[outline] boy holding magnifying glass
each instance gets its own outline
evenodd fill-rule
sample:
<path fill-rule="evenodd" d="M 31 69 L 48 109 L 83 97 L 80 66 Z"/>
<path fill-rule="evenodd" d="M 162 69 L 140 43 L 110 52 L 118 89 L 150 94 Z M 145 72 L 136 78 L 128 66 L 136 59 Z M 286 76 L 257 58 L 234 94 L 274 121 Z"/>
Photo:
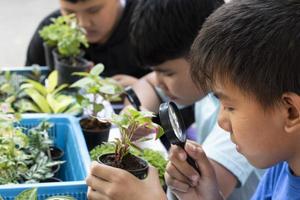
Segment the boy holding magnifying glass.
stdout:
<path fill-rule="evenodd" d="M 151 67 L 154 71 L 139 82 L 134 88 L 143 106 L 152 111 L 158 111 L 158 108 L 164 96 L 156 96 L 157 93 L 164 93 L 167 98 L 181 105 L 189 105 L 199 101 L 196 105 L 196 118 L 198 126 L 198 142 L 202 144 L 214 168 L 220 189 L 224 196 L 230 199 L 237 199 L 239 200 L 248 199 L 254 191 L 258 181 L 259 177 L 254 169 L 243 156 L 236 152 L 235 146 L 230 140 L 229 134 L 225 134 L 223 130 L 216 124 L 219 107 L 219 102 L 211 95 L 204 97 L 203 92 L 192 82 L 190 74 L 189 51 L 193 41 L 196 37 L 201 26 L 205 20 L 223 1 L 217 0 L 141 0 L 137 6 L 132 18 L 132 40 L 135 46 L 138 57 L 141 63 L 145 66 Z M 86 179 L 89 186 L 89 195 L 92 199 L 98 197 L 103 196 L 109 199 L 146 199 L 163 199 L 161 189 L 155 185 L 155 172 L 150 169 L 148 178 L 142 181 L 136 179 L 122 170 L 111 168 L 94 163 L 91 169 L 91 175 Z M 189 181 L 195 186 L 200 176 L 193 174 L 185 160 L 186 156 L 182 154 L 177 154 L 171 151 L 170 158 L 170 162 L 168 166 L 166 178 L 169 187 L 176 195 L 178 189 L 183 190 L 187 189 L 186 185 L 175 185 L 180 182 L 169 182 L 169 174 L 174 173 L 185 174 L 181 179 Z M 155 91 L 152 89 L 158 85 L 161 90 Z M 177 172 L 173 170 L 173 166 L 181 170 Z M 178 155 L 183 155 L 182 159 Z M 113 177 L 108 176 L 113 173 Z M 127 180 L 131 184 L 126 184 Z M 107 188 L 102 186 L 107 184 Z M 155 198 L 155 194 L 159 194 Z"/>

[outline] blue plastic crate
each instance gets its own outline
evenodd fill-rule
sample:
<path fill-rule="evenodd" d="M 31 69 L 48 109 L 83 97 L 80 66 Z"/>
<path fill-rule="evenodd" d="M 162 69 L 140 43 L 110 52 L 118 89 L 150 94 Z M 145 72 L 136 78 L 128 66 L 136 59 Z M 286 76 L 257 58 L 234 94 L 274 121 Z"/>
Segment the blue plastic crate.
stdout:
<path fill-rule="evenodd" d="M 66 161 L 61 167 L 58 177 L 62 179 L 65 182 L 28 184 L 22 184 L 4 185 L 0 186 L 0 195 L 6 200 L 13 200 L 15 196 L 25 189 L 34 188 L 34 187 L 38 188 L 38 199 L 41 200 L 54 195 L 70 195 L 79 200 L 86 200 L 87 187 L 84 181 L 89 169 L 90 161 L 90 157 L 85 142 L 81 129 L 76 118 L 69 115 L 54 115 L 42 114 L 36 115 L 27 114 L 22 116 L 21 127 L 30 128 L 39 124 L 42 120 L 46 119 L 54 124 L 50 131 L 50 136 L 54 141 L 55 145 L 63 149 L 65 153 L 62 159 Z"/>
<path fill-rule="evenodd" d="M 29 66 L 27 67 L 0 67 L 0 72 L 3 71 L 9 71 L 17 74 L 26 75 L 30 74 L 33 70 L 34 68 L 33 66 Z M 43 75 L 47 75 L 50 71 L 48 67 L 46 66 L 40 66 L 39 69 L 41 70 L 41 74 Z"/>

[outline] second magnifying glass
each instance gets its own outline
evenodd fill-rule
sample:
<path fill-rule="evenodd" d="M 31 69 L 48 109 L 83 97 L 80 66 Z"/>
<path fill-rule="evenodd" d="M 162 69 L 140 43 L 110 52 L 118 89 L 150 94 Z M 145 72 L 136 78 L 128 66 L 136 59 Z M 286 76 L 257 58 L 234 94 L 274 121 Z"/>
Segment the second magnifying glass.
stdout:
<path fill-rule="evenodd" d="M 186 142 L 186 135 L 184 123 L 181 115 L 180 112 L 175 103 L 171 102 L 167 102 L 160 105 L 159 111 L 159 115 L 161 123 L 162 126 L 165 132 L 167 138 L 171 144 L 177 145 L 183 148 L 183 150 Z M 188 154 L 187 156 L 187 161 L 200 175 L 200 171 L 196 164 L 194 159 L 192 159 Z"/>
<path fill-rule="evenodd" d="M 125 89 L 125 93 L 128 100 L 132 105 L 133 107 L 139 111 L 140 111 L 141 103 L 135 92 L 132 88 L 133 87 L 126 87 Z"/>

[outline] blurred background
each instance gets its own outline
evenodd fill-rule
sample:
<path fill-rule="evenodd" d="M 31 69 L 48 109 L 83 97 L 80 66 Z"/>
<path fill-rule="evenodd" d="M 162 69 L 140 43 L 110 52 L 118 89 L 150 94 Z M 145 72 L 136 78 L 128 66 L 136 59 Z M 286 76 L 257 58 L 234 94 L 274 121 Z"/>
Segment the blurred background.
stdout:
<path fill-rule="evenodd" d="M 24 66 L 27 47 L 33 33 L 41 20 L 47 15 L 51 12 L 59 7 L 58 0 L 0 0 L 0 63 L 0 67 L 6 66 Z"/>

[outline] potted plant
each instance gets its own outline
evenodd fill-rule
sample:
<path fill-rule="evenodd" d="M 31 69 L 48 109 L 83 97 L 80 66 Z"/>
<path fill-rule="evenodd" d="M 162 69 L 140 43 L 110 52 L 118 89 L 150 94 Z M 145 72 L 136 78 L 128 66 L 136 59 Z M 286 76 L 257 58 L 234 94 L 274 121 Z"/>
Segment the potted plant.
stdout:
<path fill-rule="evenodd" d="M 85 33 L 84 29 L 78 25 L 75 14 L 61 16 L 53 20 L 52 19 L 53 23 L 49 25 L 44 27 L 39 33 L 45 43 L 46 48 L 45 49 L 46 61 L 48 60 L 48 64 L 51 65 L 52 60 L 54 60 L 55 69 L 59 71 L 59 84 L 67 83 L 71 83 L 75 82 L 77 77 L 71 76 L 72 72 L 86 71 L 88 70 L 89 62 L 83 58 L 83 53 L 80 48 L 81 46 L 88 47 L 88 42 Z M 53 59 L 52 57 L 48 55 L 53 55 Z M 50 50 L 52 54 L 49 53 Z"/>
<path fill-rule="evenodd" d="M 73 96 L 69 95 L 63 93 L 68 86 L 69 85 L 65 84 L 58 86 L 58 73 L 55 69 L 55 71 L 51 72 L 46 82 L 45 86 L 37 81 L 32 80 L 27 78 L 24 83 L 20 87 L 22 92 L 19 95 L 19 100 L 14 103 L 14 107 L 16 107 L 18 111 L 24 113 L 24 112 L 43 113 L 51 113 L 55 114 L 60 113 L 66 113 L 74 115 L 79 115 L 82 111 L 81 107 Z"/>
<path fill-rule="evenodd" d="M 1 73 L 0 74 L 0 106 L 6 107 L 7 112 L 11 113 L 18 112 L 19 112 L 18 108 L 15 106 L 17 103 L 22 97 L 22 95 L 20 95 L 21 91 L 21 87 L 20 86 L 25 80 L 29 78 L 38 82 L 42 81 L 43 80 L 41 79 L 45 77 L 41 74 L 41 71 L 38 66 L 34 67 L 30 73 L 22 74 L 14 73 L 10 71 L 5 71 Z"/>
<path fill-rule="evenodd" d="M 147 128 L 152 130 L 156 135 L 156 139 L 160 137 L 164 133 L 162 127 L 152 122 L 153 113 L 146 111 L 137 111 L 135 108 L 129 107 L 122 113 L 118 115 L 114 114 L 112 117 L 111 122 L 119 128 L 122 137 L 115 139 L 114 144 L 115 146 L 114 153 L 103 154 L 98 157 L 98 162 L 126 170 L 142 180 L 147 176 L 148 168 L 148 163 L 144 160 L 130 153 L 130 148 L 132 147 L 136 149 L 141 151 L 142 150 L 131 141 L 133 136 L 139 128 Z M 143 137 L 136 142 L 145 141 L 150 138 Z"/>
<path fill-rule="evenodd" d="M 167 161 L 162 153 L 158 151 L 152 149 L 146 148 L 141 150 L 137 150 L 134 148 L 130 148 L 129 150 L 130 154 L 140 157 L 149 163 L 157 169 L 159 173 L 159 177 L 160 181 L 162 187 L 166 187 L 165 181 L 164 179 L 164 175 L 167 163 Z M 110 142 L 106 142 L 96 147 L 90 152 L 91 158 L 93 160 L 97 160 L 98 157 L 104 154 L 110 153 L 114 153 L 115 148 L 115 144 Z"/>
<path fill-rule="evenodd" d="M 103 142 L 107 141 L 111 125 L 109 121 L 103 118 L 104 116 L 99 116 L 100 111 L 105 111 L 103 104 L 105 100 L 108 101 L 119 98 L 119 97 L 123 92 L 123 88 L 117 82 L 110 78 L 103 78 L 99 76 L 104 71 L 104 67 L 102 64 L 98 64 L 92 68 L 89 73 L 85 72 L 77 72 L 73 74 L 75 75 L 82 76 L 82 78 L 76 82 L 71 85 L 71 87 L 80 88 L 82 94 L 77 94 L 77 99 L 81 106 L 85 108 L 90 112 L 88 116 L 81 119 L 80 122 L 89 151 Z"/>
<path fill-rule="evenodd" d="M 49 151 L 49 146 L 54 142 L 48 138 L 46 130 L 44 130 L 50 126 L 47 122 L 42 122 L 34 131 L 30 130 L 28 135 L 24 134 L 22 128 L 14 127 L 20 117 L 17 115 L 8 115 L 4 113 L 0 113 L 0 156 L 1 160 L 0 165 L 0 184 L 21 183 L 30 183 L 43 181 L 54 176 L 55 172 L 53 167 L 60 165 L 65 162 L 61 161 L 53 161 L 47 152 Z"/>

